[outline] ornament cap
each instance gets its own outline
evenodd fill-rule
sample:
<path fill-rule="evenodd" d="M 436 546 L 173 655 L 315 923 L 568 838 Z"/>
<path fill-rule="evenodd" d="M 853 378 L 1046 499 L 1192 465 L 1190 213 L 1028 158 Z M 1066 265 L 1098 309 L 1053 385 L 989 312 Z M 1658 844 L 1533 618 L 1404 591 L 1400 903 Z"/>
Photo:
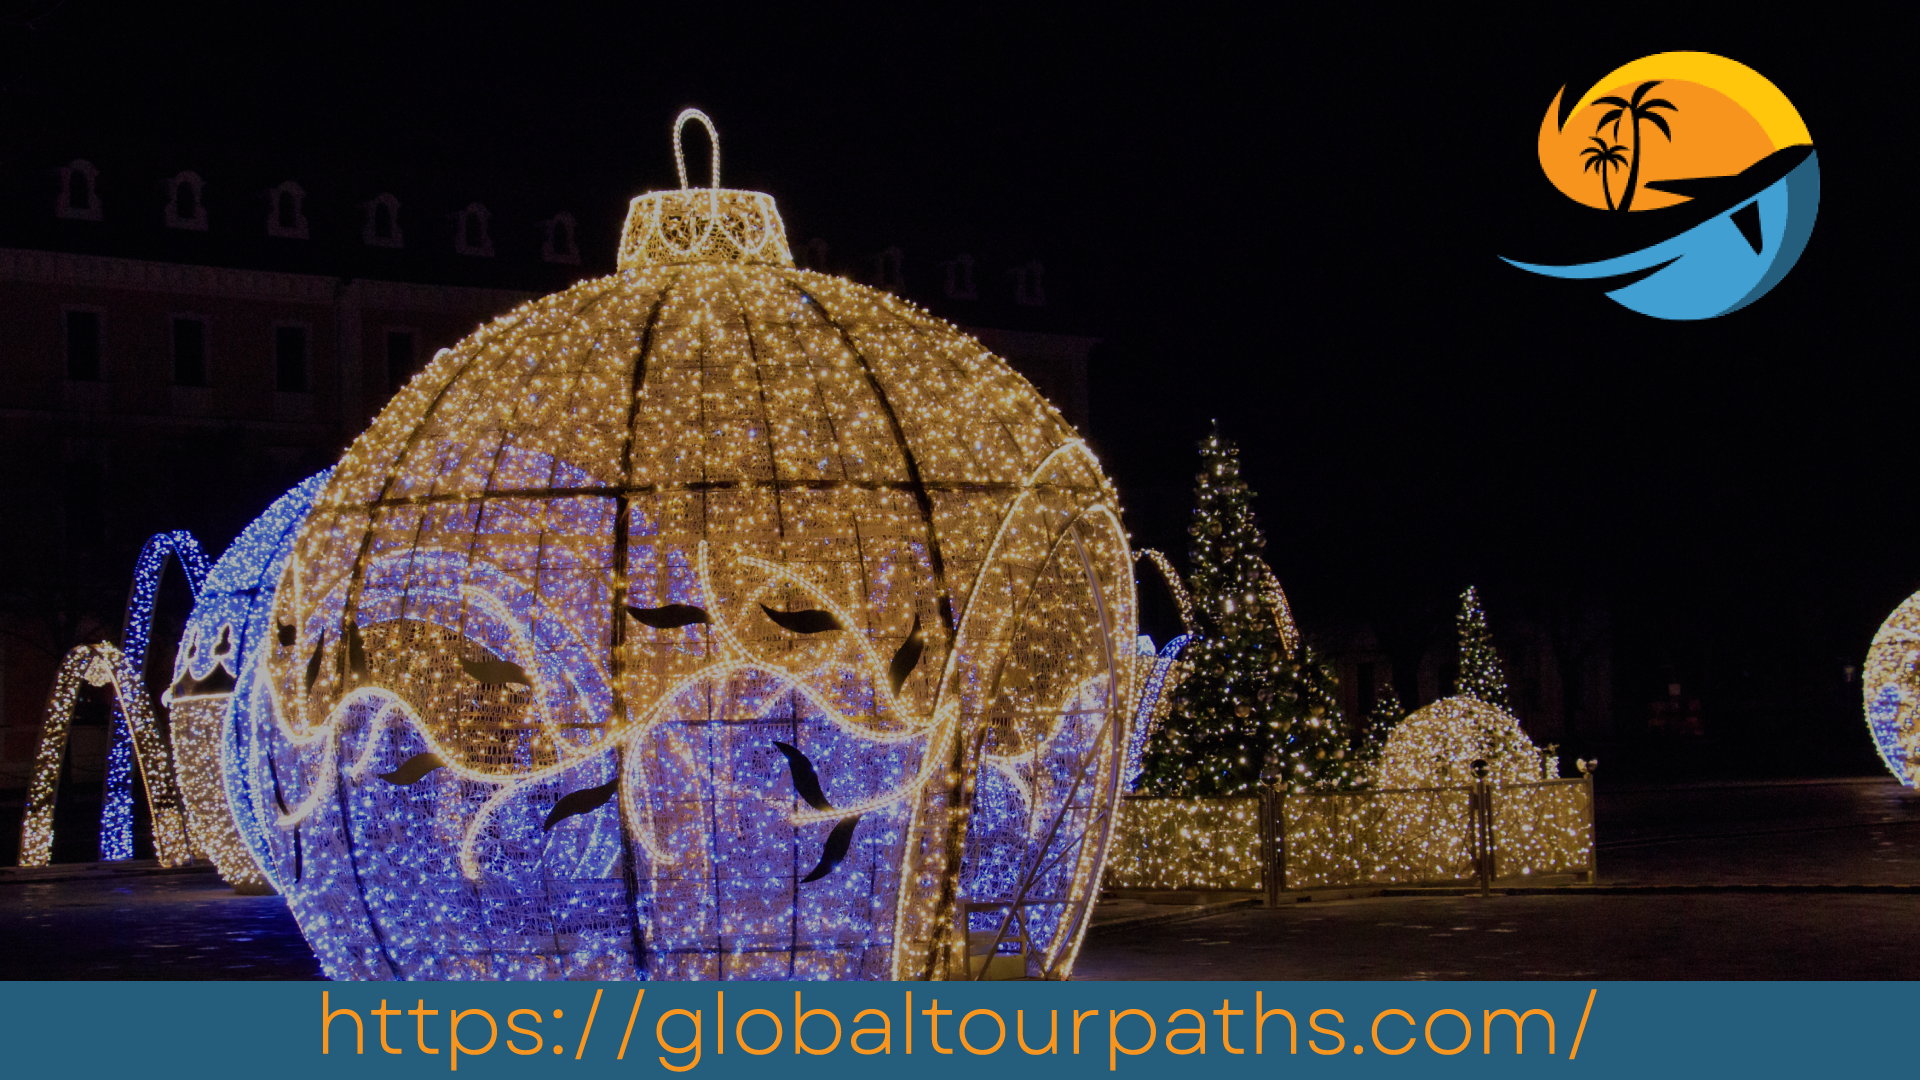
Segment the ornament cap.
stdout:
<path fill-rule="evenodd" d="M 631 200 L 618 254 L 618 266 L 622 271 L 675 263 L 712 262 L 759 263 L 790 267 L 794 265 L 782 220 L 772 197 L 764 193 L 720 187 L 719 138 L 711 119 L 698 109 L 688 108 L 680 113 L 673 126 L 672 145 L 680 189 L 645 193 Z M 683 127 L 695 120 L 707 129 L 710 146 L 710 185 L 705 189 L 690 188 L 681 137 Z"/>

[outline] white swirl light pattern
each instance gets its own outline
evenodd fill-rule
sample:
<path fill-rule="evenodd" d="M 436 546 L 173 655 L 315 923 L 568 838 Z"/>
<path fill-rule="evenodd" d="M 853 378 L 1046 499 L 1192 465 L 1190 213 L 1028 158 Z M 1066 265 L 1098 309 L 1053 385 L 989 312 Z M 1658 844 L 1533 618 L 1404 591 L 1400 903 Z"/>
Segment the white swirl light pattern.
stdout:
<path fill-rule="evenodd" d="M 394 399 L 334 470 L 300 531 L 230 721 L 247 777 L 239 819 L 262 823 L 263 861 L 331 978 L 1067 978 L 1084 932 L 1106 848 L 1135 691 L 1132 565 L 1110 484 L 1054 408 L 979 344 L 905 300 L 792 265 L 780 243 L 627 243 L 618 273 L 516 309 L 442 355 Z M 671 237 L 753 236 L 766 221 L 752 207 L 690 193 Z M 635 201 L 628 234 L 658 232 L 645 195 Z"/>

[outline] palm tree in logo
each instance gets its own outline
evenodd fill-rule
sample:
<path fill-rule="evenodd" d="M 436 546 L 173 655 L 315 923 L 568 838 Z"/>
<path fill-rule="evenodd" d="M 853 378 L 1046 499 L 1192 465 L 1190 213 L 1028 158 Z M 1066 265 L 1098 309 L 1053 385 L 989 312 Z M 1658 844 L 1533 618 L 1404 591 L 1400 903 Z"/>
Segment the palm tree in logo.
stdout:
<path fill-rule="evenodd" d="M 1608 171 L 1611 167 L 1616 169 L 1626 164 L 1626 158 L 1620 153 L 1627 147 L 1610 143 L 1595 135 L 1589 140 L 1596 145 L 1581 151 L 1581 155 L 1587 159 L 1582 171 L 1597 171 L 1601 176 L 1607 207 L 1610 211 L 1616 209 L 1610 190 L 1608 179 Z"/>
<path fill-rule="evenodd" d="M 1630 101 L 1615 96 L 1601 97 L 1594 104 L 1610 106 L 1611 110 L 1602 116 L 1595 130 L 1612 125 L 1614 138 L 1619 138 L 1619 125 L 1623 118 L 1631 120 L 1632 142 L 1632 161 L 1625 191 L 1617 209 L 1624 212 L 1630 210 L 1637 185 L 1641 161 L 1640 126 L 1643 120 L 1655 124 L 1671 142 L 1672 133 L 1665 119 L 1653 110 L 1664 108 L 1677 113 L 1677 106 L 1664 99 L 1642 100 L 1649 90 L 1660 83 L 1660 79 L 1641 84 L 1633 93 Z"/>

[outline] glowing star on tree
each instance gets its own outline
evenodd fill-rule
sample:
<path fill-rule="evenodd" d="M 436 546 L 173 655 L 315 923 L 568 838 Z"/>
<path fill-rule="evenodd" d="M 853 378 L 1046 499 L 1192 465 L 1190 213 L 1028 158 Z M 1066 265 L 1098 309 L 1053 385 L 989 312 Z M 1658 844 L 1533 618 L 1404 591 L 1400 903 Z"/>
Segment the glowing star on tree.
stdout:
<path fill-rule="evenodd" d="M 1082 441 L 1030 384 L 958 329 L 887 293 L 794 267 L 772 198 L 718 187 L 717 151 L 712 182 L 633 199 L 615 273 L 522 306 L 475 331 L 407 385 L 350 448 L 315 501 L 278 583 L 256 676 L 243 680 L 235 741 L 251 746 L 243 820 L 264 820 L 265 863 L 331 978 L 1066 978 L 1086 927 L 1112 824 L 1136 672 L 1132 562 L 1112 488 Z"/>

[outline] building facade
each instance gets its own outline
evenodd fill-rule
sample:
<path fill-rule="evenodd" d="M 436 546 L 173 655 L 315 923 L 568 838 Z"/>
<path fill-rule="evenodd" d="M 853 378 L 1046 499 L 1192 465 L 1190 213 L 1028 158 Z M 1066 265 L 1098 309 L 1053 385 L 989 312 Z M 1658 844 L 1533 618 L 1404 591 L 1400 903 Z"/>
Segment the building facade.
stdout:
<path fill-rule="evenodd" d="M 404 382 L 436 353 L 522 301 L 612 269 L 615 234 L 604 221 L 585 225 L 570 212 L 495 214 L 484 202 L 333 192 L 288 180 L 222 204 L 213 172 L 149 170 L 156 181 L 145 195 L 78 158 L 21 187 L 0 218 L 0 491 L 8 510 L 0 524 L 0 862 L 9 862 L 53 672 L 68 647 L 121 637 L 120 618 L 136 553 L 155 532 L 184 528 L 202 539 L 210 559 L 278 494 L 332 462 Z M 1061 332 L 1037 261 L 977 283 L 970 254 L 912 264 L 897 245 L 846 266 L 831 263 L 825 242 L 816 240 L 794 248 L 812 268 L 844 271 L 927 304 L 1010 361 L 1083 430 L 1087 420 L 1086 363 L 1094 336 Z M 96 702 L 82 711 L 72 740 L 68 778 L 79 792 L 101 778 L 107 712 Z M 155 698 L 189 602 L 177 580 L 164 595 L 148 669 Z"/>

